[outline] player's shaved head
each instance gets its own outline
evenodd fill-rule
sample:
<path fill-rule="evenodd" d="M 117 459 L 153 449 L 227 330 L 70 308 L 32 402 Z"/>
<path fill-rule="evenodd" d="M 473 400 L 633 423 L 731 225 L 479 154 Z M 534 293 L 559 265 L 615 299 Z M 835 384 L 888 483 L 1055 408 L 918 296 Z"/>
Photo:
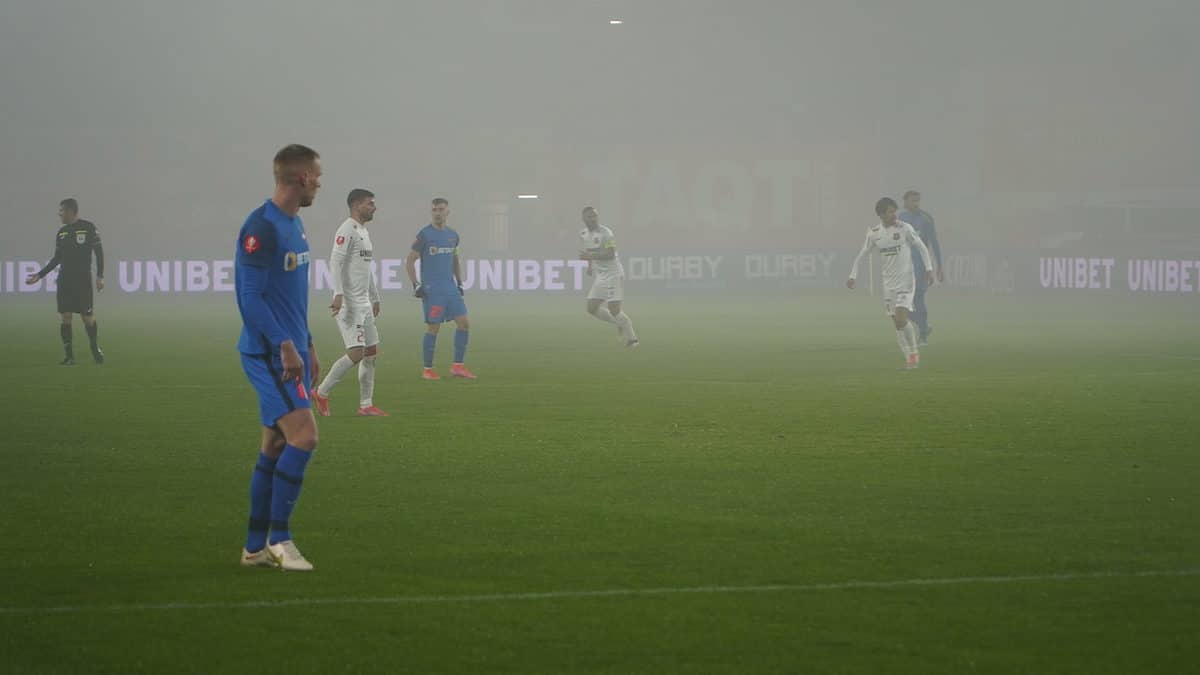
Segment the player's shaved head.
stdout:
<path fill-rule="evenodd" d="M 309 171 L 314 163 L 320 158 L 319 154 L 311 148 L 298 144 L 291 144 L 279 150 L 275 156 L 273 165 L 276 184 L 289 184 L 297 182 L 299 176 Z"/>
<path fill-rule="evenodd" d="M 876 214 L 881 217 L 884 216 L 888 209 L 897 209 L 898 207 L 894 199 L 887 197 L 883 197 L 876 202 L 875 209 Z"/>
<path fill-rule="evenodd" d="M 348 193 L 347 202 L 348 207 L 353 208 L 358 204 L 368 199 L 374 198 L 375 194 L 369 190 L 361 188 L 355 188 Z"/>
<path fill-rule="evenodd" d="M 446 198 L 439 197 L 432 200 L 432 205 L 435 206 L 441 205 L 448 206 L 449 202 Z"/>
<path fill-rule="evenodd" d="M 918 198 L 922 195 L 919 191 L 915 190 L 909 190 L 904 193 L 903 198 L 904 201 L 907 201 L 914 197 Z"/>
<path fill-rule="evenodd" d="M 60 201 L 60 207 L 64 212 L 71 213 L 78 213 L 78 203 L 76 199 L 72 198 L 67 198 Z"/>

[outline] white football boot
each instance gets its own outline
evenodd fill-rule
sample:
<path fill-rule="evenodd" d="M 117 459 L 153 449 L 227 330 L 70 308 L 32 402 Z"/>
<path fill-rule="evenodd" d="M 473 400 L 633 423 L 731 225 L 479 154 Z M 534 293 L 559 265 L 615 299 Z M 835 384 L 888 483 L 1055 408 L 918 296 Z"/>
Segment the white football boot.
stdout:
<path fill-rule="evenodd" d="M 313 571 L 313 566 L 300 552 L 292 540 L 287 540 L 274 544 L 268 545 L 267 550 L 282 571 Z"/>
<path fill-rule="evenodd" d="M 241 556 L 240 564 L 245 567 L 254 567 L 275 568 L 279 565 L 266 547 L 254 553 L 251 553 L 244 548 Z"/>

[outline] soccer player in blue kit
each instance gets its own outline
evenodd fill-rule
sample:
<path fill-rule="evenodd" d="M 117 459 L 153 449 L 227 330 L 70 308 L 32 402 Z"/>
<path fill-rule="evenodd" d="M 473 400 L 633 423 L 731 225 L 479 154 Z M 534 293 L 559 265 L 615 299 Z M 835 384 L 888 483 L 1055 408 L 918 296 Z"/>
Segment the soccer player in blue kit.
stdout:
<path fill-rule="evenodd" d="M 451 376 L 472 380 L 477 378 L 464 364 L 469 337 L 469 322 L 465 303 L 459 254 L 460 237 L 457 232 L 445 224 L 449 214 L 448 199 L 437 198 L 432 201 L 432 223 L 419 231 L 406 261 L 406 268 L 416 296 L 422 299 L 427 330 L 423 337 L 423 352 L 424 366 L 422 378 L 426 380 L 441 380 L 433 366 L 437 339 L 441 324 L 452 321 L 456 323 L 454 342 L 454 359 L 451 371 Z M 420 261 L 420 280 L 417 276 L 416 263 Z"/>
<path fill-rule="evenodd" d="M 275 195 L 248 216 L 238 236 L 235 270 L 235 289 L 243 327 L 238 345 L 243 368 L 258 397 L 262 430 L 261 450 L 251 478 L 248 533 L 241 559 L 242 566 L 278 568 L 289 571 L 311 571 L 313 567 L 292 542 L 289 519 L 301 489 L 306 466 L 317 445 L 318 435 L 308 393 L 320 370 L 307 322 L 309 246 L 299 210 L 311 205 L 320 186 L 321 168 L 318 152 L 301 145 L 288 145 L 274 157 Z"/>

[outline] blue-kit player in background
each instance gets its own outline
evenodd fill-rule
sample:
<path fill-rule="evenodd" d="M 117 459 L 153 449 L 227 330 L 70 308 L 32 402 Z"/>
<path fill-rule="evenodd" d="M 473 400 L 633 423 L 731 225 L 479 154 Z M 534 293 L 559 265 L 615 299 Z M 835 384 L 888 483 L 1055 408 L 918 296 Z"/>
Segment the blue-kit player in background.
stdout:
<path fill-rule="evenodd" d="M 423 337 L 423 380 L 441 380 L 434 367 L 434 360 L 437 338 L 441 324 L 452 321 L 456 323 L 454 342 L 454 359 L 451 371 L 451 376 L 472 380 L 477 378 L 464 364 L 469 337 L 469 322 L 465 303 L 459 252 L 460 236 L 446 224 L 449 214 L 448 199 L 437 198 L 432 201 L 432 222 L 418 233 L 406 261 L 406 268 L 416 296 L 422 300 L 426 331 Z M 420 261 L 420 277 L 418 280 L 416 264 Z"/>
<path fill-rule="evenodd" d="M 909 224 L 913 227 L 922 241 L 931 252 L 936 269 L 937 283 L 943 283 L 944 277 L 942 255 L 933 217 L 927 212 L 920 209 L 921 194 L 915 190 L 909 190 L 903 195 L 904 211 L 899 214 L 899 220 Z M 926 346 L 932 330 L 929 324 L 926 297 L 929 285 L 926 281 L 924 264 L 914 247 L 912 254 L 915 275 L 917 283 L 913 299 L 914 309 L 912 316 L 918 327 L 919 333 L 919 345 Z"/>
<path fill-rule="evenodd" d="M 262 428 L 260 453 L 251 478 L 248 532 L 241 559 L 242 566 L 275 568 L 292 571 L 309 571 L 313 568 L 293 543 L 289 519 L 300 493 L 306 467 L 319 439 L 308 393 L 320 370 L 307 322 L 309 246 L 299 210 L 312 204 L 320 186 L 321 168 L 318 152 L 301 145 L 289 145 L 280 150 L 274 158 L 275 195 L 248 216 L 238 235 L 235 269 L 235 290 L 243 327 L 238 345 L 243 368 L 258 397 Z"/>

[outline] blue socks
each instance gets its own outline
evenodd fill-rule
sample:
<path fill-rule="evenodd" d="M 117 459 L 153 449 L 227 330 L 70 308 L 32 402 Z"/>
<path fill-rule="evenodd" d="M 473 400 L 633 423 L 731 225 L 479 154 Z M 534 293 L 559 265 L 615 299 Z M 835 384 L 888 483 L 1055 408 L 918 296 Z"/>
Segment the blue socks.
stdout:
<path fill-rule="evenodd" d="M 270 543 L 274 544 L 291 539 L 291 535 L 288 522 L 301 490 L 305 469 L 312 453 L 295 447 L 289 444 L 285 448 L 275 467 L 270 504 Z"/>
<path fill-rule="evenodd" d="M 469 331 L 460 330 L 456 330 L 454 337 L 454 363 L 459 364 L 463 363 L 465 358 L 469 339 Z M 438 335 L 426 332 L 423 337 L 423 346 L 424 368 L 432 368 L 434 364 L 437 336 Z"/>
<path fill-rule="evenodd" d="M 277 460 L 260 453 L 250 481 L 250 513 L 248 525 L 248 531 L 245 548 L 252 553 L 262 550 L 267 542 L 271 512 L 272 486 Z"/>
<path fill-rule="evenodd" d="M 433 368 L 435 351 L 436 347 L 437 335 L 427 332 L 423 336 L 423 346 L 424 368 Z"/>
<path fill-rule="evenodd" d="M 461 330 L 456 330 L 454 340 L 454 363 L 460 364 L 464 363 L 469 337 L 469 331 Z"/>

